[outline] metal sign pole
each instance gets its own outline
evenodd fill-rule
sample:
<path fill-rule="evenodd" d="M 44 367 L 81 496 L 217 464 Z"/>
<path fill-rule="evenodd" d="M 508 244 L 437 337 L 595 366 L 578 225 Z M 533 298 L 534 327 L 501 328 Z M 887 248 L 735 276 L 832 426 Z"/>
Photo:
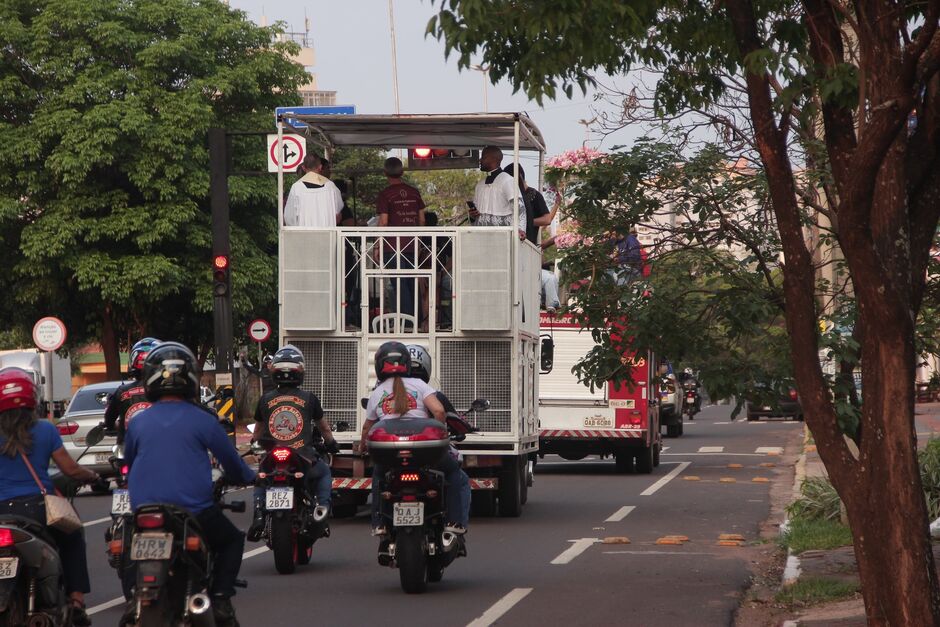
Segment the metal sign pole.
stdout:
<path fill-rule="evenodd" d="M 257 342 L 258 347 L 259 369 L 259 403 L 261 397 L 263 394 L 263 377 L 264 373 L 263 369 L 264 367 L 262 359 L 262 342 Z"/>

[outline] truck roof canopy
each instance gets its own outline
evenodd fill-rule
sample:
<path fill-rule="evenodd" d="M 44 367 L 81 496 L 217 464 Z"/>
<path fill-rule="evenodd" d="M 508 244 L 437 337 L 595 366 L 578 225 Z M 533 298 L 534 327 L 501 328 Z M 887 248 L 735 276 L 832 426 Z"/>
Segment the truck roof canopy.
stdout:
<path fill-rule="evenodd" d="M 389 115 L 308 115 L 287 113 L 282 115 L 282 120 L 302 122 L 307 125 L 306 135 L 317 143 L 331 147 L 340 146 L 367 146 L 391 148 L 411 148 L 417 146 L 448 148 L 480 148 L 491 145 L 510 151 L 514 146 L 514 131 L 516 120 L 520 122 L 519 150 L 545 151 L 542 133 L 524 113 L 415 114 Z"/>

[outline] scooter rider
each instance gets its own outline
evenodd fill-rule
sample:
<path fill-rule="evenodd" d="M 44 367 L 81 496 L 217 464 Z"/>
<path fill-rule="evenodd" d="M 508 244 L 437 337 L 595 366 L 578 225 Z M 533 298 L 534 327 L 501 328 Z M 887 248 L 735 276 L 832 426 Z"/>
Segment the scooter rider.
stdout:
<path fill-rule="evenodd" d="M 136 342 L 131 349 L 128 364 L 128 373 L 131 379 L 124 383 L 115 390 L 110 397 L 104 416 L 105 427 L 110 433 L 116 430 L 118 445 L 123 443 L 128 424 L 133 417 L 141 411 L 149 407 L 151 403 L 146 397 L 145 390 L 141 380 L 144 363 L 149 352 L 160 343 L 157 339 L 150 337 L 145 337 Z"/>
<path fill-rule="evenodd" d="M 431 414 L 435 419 L 446 423 L 445 408 L 437 396 L 437 392 L 422 379 L 411 376 L 411 355 L 407 347 L 399 342 L 386 342 L 377 351 L 375 357 L 376 376 L 380 382 L 370 396 L 367 408 L 367 418 L 363 425 L 360 441 L 354 450 L 365 451 L 364 443 L 372 427 L 379 421 L 408 417 L 428 418 Z M 457 461 L 447 452 L 437 466 L 444 473 L 448 488 L 446 495 L 446 507 L 450 520 L 444 528 L 453 533 L 462 534 L 466 532 L 469 518 L 470 493 L 469 480 Z M 387 531 L 382 524 L 379 509 L 379 484 L 386 471 L 384 467 L 376 464 L 373 469 L 372 488 L 372 523 L 374 535 L 383 536 Z M 430 367 L 430 358 L 426 364 Z"/>
<path fill-rule="evenodd" d="M 131 504 L 134 510 L 143 505 L 157 503 L 170 504 L 189 511 L 198 521 L 213 557 L 212 585 L 209 591 L 216 624 L 220 627 L 238 627 L 231 601 L 244 550 L 244 535 L 223 513 L 214 498 L 209 452 L 219 461 L 229 484 L 244 485 L 253 483 L 256 475 L 244 462 L 220 425 L 216 415 L 198 403 L 199 379 L 195 356 L 186 346 L 175 342 L 165 342 L 153 349 L 144 363 L 142 382 L 152 406 L 142 412 L 129 425 L 125 445 L 125 458 L 130 468 L 128 482 Z M 132 600 L 122 619 L 122 626 L 136 611 Z M 127 568 L 123 575 L 136 582 L 136 568 Z"/>
<path fill-rule="evenodd" d="M 317 496 L 318 504 L 315 519 L 324 519 L 329 510 L 331 500 L 332 478 L 329 466 L 315 449 L 322 435 L 326 451 L 338 454 L 338 447 L 319 401 L 315 395 L 300 388 L 303 382 L 305 365 L 303 354 L 294 346 L 286 345 L 276 352 L 270 364 L 271 376 L 277 388 L 262 395 L 255 413 L 256 425 L 252 439 L 258 441 L 267 441 L 293 448 L 311 464 L 306 477 L 309 492 Z M 252 541 L 260 541 L 264 527 L 264 487 L 257 486 L 254 493 L 254 515 L 246 537 Z M 323 534 L 329 536 L 329 527 L 325 526 Z"/>

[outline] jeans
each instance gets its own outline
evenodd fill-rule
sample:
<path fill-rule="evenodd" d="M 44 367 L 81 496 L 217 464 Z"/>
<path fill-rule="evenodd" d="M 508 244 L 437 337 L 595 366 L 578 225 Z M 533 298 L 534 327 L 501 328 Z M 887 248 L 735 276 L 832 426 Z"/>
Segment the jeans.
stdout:
<path fill-rule="evenodd" d="M 245 539 L 245 534 L 235 526 L 219 507 L 215 505 L 198 513 L 195 517 L 202 530 L 204 539 L 213 557 L 212 582 L 209 594 L 228 598 L 235 594 L 235 585 L 241 565 Z M 128 566 L 123 570 L 122 577 L 125 591 L 129 591 L 136 583 L 136 563 L 128 560 Z"/>
<path fill-rule="evenodd" d="M 403 314 L 415 316 L 415 296 L 416 278 L 393 278 L 391 281 L 391 304 L 386 307 L 385 314 L 394 311 Z M 407 248 L 397 255 L 398 259 L 398 263 L 397 268 L 403 270 L 414 269 L 414 254 L 413 250 Z M 399 310 L 398 299 L 399 295 L 401 300 Z M 397 267 L 393 264 L 389 267 L 393 268 Z M 398 286 L 400 286 L 400 295 L 399 293 Z"/>
<path fill-rule="evenodd" d="M 308 491 L 317 497 L 318 505 L 329 507 L 331 502 L 332 484 L 331 470 L 324 460 L 320 457 L 316 462 L 312 464 L 306 472 L 305 481 Z M 255 486 L 253 496 L 256 503 L 263 501 L 266 489 L 262 486 Z"/>
<path fill-rule="evenodd" d="M 466 473 L 462 469 L 459 462 L 446 452 L 436 468 L 444 473 L 446 482 L 445 497 L 445 505 L 447 512 L 447 522 L 459 523 L 467 528 L 469 520 L 471 493 L 469 479 Z M 372 527 L 379 527 L 382 523 L 382 517 L 380 511 L 380 493 L 379 484 L 383 480 L 388 470 L 385 466 L 375 465 L 373 469 L 372 486 Z"/>
<path fill-rule="evenodd" d="M 86 593 L 90 592 L 90 585 L 86 555 L 86 547 L 83 529 L 67 534 L 54 528 L 46 527 L 47 531 L 56 544 L 62 565 L 65 588 L 67 593 L 77 592 Z M 0 502 L 0 515 L 15 515 L 33 519 L 45 525 L 46 517 L 45 506 L 42 494 L 33 496 L 18 498 Z"/>

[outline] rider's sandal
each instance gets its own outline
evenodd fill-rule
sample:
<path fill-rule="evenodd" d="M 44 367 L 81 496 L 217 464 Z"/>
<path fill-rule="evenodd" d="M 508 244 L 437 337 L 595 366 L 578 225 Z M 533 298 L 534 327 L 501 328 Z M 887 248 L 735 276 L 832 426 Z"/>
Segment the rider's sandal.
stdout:
<path fill-rule="evenodd" d="M 92 623 L 86 611 L 86 605 L 82 602 L 71 600 L 71 625 L 74 627 L 89 627 Z"/>

